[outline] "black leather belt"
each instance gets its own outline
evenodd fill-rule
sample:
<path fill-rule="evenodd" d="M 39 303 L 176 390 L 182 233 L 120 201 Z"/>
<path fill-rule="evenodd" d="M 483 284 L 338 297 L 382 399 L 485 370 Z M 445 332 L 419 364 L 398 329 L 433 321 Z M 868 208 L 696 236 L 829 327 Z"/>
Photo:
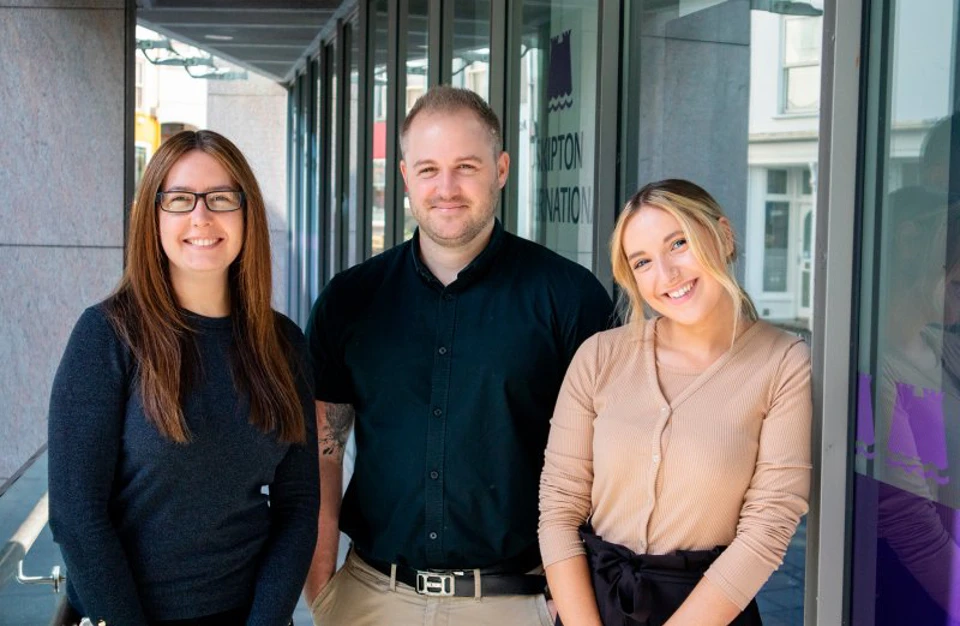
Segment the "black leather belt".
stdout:
<path fill-rule="evenodd" d="M 475 570 L 420 570 L 397 564 L 396 569 L 396 580 L 411 587 L 418 593 L 426 596 L 471 597 L 477 596 L 476 581 L 474 576 Z M 525 595 L 539 595 L 546 591 L 546 576 L 520 573 L 503 573 L 500 567 L 479 569 L 480 596 Z M 368 557 L 359 551 L 355 551 L 358 557 L 369 566 L 384 575 L 391 576 L 392 564 Z M 533 569 L 537 565 L 532 565 L 529 569 Z"/>

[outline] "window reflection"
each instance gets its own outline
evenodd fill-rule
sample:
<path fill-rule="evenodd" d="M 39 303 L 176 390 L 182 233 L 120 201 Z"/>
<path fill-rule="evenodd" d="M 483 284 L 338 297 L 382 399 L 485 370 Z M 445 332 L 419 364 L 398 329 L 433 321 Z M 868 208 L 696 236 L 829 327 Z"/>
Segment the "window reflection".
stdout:
<path fill-rule="evenodd" d="M 959 2 L 942 0 L 919 4 L 890 0 L 874 3 L 872 19 L 882 24 L 871 36 L 881 38 L 868 76 L 874 76 L 876 64 L 884 63 L 889 74 L 866 89 L 872 117 L 866 131 L 867 151 L 881 157 L 865 164 L 860 328 L 855 425 L 855 493 L 853 575 L 853 622 L 859 624 L 954 624 L 960 622 L 960 434 L 960 226 L 960 103 L 956 78 L 960 65 L 955 26 L 960 12 Z"/>
<path fill-rule="evenodd" d="M 517 232 L 521 236 L 534 240 L 587 267 L 592 267 L 594 234 L 594 151 L 596 124 L 598 25 L 598 4 L 590 0 L 568 0 L 554 3 L 524 2 L 520 58 L 520 86 L 519 140 L 517 146 L 518 196 Z"/>
<path fill-rule="evenodd" d="M 451 85 L 472 90 L 486 100 L 489 100 L 489 75 L 490 21 L 491 9 L 490 0 L 455 0 L 453 4 L 453 39 L 453 55 L 451 67 Z"/>
<path fill-rule="evenodd" d="M 429 63 L 428 58 L 429 0 L 410 0 L 409 4 L 407 39 L 407 56 L 405 64 L 406 80 L 406 86 L 404 116 L 408 113 L 418 98 L 425 93 L 428 87 L 428 75 Z M 404 212 L 402 240 L 407 240 L 411 238 L 417 225 L 412 215 L 409 200 L 403 193 Z M 397 129 L 402 124 L 402 120 L 398 120 Z"/>
<path fill-rule="evenodd" d="M 358 180 L 359 156 L 358 152 L 360 75 L 359 68 L 359 38 L 356 31 L 357 23 L 356 17 L 345 29 L 345 47 L 349 60 L 348 83 L 345 87 L 347 102 L 346 129 L 347 134 L 346 173 L 346 187 L 342 196 L 341 206 L 345 205 L 344 228 L 344 250 L 346 254 L 343 268 L 350 267 L 361 260 L 362 251 L 358 251 L 358 221 L 360 217 L 357 203 L 358 193 L 357 184 Z"/>
<path fill-rule="evenodd" d="M 378 0 L 374 3 L 371 16 L 373 37 L 370 42 L 371 51 L 373 58 L 373 91 L 372 98 L 373 126 L 371 136 L 372 143 L 371 150 L 372 161 L 370 242 L 372 255 L 383 251 L 386 210 L 385 192 L 386 188 L 386 154 L 387 150 L 386 131 L 388 105 L 387 101 L 388 21 L 387 0 Z"/>
<path fill-rule="evenodd" d="M 338 161 L 337 150 L 338 142 L 336 121 L 338 116 L 337 97 L 338 87 L 337 64 L 335 56 L 337 51 L 336 42 L 331 42 L 325 46 L 325 57 L 327 64 L 327 86 L 328 114 L 326 120 L 328 141 L 325 153 L 329 157 L 326 167 L 328 179 L 327 186 L 328 226 L 328 247 L 327 256 L 329 260 L 329 268 L 327 280 L 332 279 L 334 275 L 340 271 L 339 254 L 342 238 L 338 236 L 339 232 L 338 224 L 340 220 L 337 178 L 338 167 L 343 166 Z"/>

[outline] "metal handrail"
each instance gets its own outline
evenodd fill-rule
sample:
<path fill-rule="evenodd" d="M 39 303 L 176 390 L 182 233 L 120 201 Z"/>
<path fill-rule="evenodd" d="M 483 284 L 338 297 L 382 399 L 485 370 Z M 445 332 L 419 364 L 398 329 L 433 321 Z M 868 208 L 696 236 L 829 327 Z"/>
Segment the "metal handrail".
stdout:
<path fill-rule="evenodd" d="M 54 590 L 58 591 L 63 578 L 57 569 L 51 577 L 22 577 L 22 562 L 26 555 L 33 545 L 48 520 L 48 493 L 45 492 L 17 530 L 6 543 L 0 551 L 0 588 L 15 578 L 20 582 L 31 584 L 38 583 L 42 581 L 54 585 Z"/>

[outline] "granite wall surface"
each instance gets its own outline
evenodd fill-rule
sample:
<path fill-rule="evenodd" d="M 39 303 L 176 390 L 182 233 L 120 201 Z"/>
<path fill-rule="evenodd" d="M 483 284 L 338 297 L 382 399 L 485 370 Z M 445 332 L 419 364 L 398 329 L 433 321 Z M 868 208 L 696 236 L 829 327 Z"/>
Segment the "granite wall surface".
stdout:
<path fill-rule="evenodd" d="M 117 282 L 122 268 L 124 193 L 125 0 L 0 0 L 0 99 L 0 253 L 0 434 L 0 487 L 46 443 L 46 416 L 51 382 L 70 331 L 83 309 L 105 297 Z"/>

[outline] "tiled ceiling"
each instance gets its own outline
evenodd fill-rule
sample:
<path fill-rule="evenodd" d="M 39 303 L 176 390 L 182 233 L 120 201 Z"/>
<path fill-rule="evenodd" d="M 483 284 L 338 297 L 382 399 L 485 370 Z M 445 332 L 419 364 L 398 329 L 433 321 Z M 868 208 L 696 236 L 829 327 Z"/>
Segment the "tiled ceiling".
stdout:
<path fill-rule="evenodd" d="M 344 2 L 339 0 L 137 0 L 137 19 L 139 24 L 172 38 L 195 46 L 247 69 L 263 74 L 279 82 L 286 82 L 292 77 L 292 70 Z"/>

